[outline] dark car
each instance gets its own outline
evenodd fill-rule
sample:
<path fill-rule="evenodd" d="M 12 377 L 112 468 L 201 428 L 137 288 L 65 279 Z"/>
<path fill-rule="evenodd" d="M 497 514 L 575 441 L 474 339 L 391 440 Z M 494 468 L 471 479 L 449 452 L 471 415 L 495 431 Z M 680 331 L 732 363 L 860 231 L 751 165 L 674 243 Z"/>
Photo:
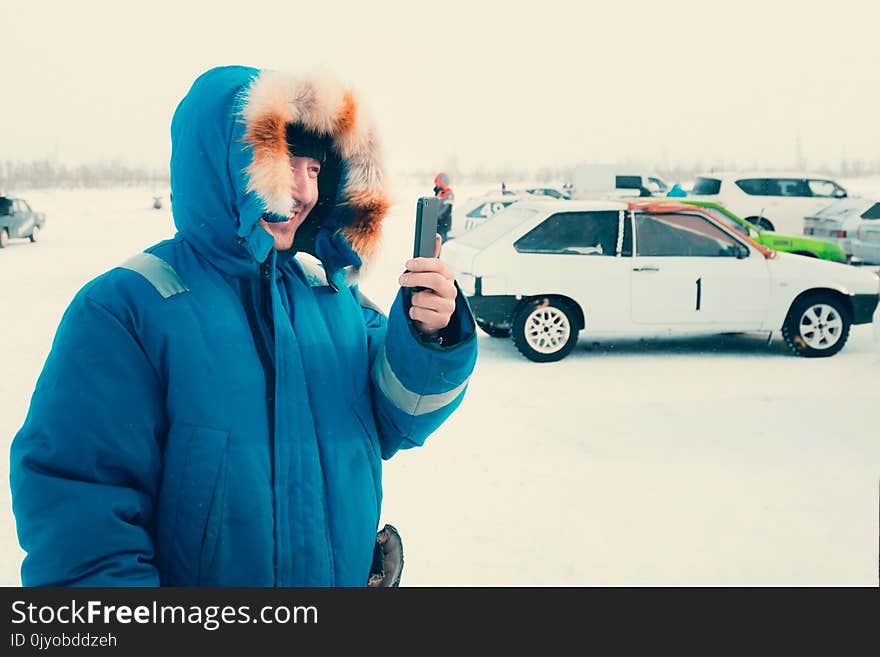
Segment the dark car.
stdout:
<path fill-rule="evenodd" d="M 46 221 L 45 213 L 34 211 L 26 201 L 22 199 L 4 196 L 0 196 L 0 248 L 6 247 L 11 238 L 28 238 L 32 242 L 37 242 L 39 234 Z"/>

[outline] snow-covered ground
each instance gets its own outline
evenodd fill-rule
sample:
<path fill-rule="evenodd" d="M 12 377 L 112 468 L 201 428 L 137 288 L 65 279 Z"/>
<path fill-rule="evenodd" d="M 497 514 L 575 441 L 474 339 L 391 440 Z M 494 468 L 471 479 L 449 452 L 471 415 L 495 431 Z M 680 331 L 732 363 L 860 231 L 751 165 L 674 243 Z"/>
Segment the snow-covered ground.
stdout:
<path fill-rule="evenodd" d="M 778 338 L 768 348 L 764 336 L 647 340 L 582 340 L 577 349 L 560 363 L 536 364 L 521 357 L 510 340 L 479 336 L 480 357 L 467 396 L 459 411 L 419 449 L 403 452 L 386 464 L 383 520 L 398 527 L 405 541 L 404 585 L 877 585 L 880 463 L 880 339 L 875 326 L 855 326 L 845 350 L 833 358 L 810 360 L 790 356 Z M 0 477 L 8 481 L 8 444 L 24 419 L 31 394 L 62 312 L 84 282 L 174 232 L 169 209 L 151 209 L 152 195 L 168 190 L 129 189 L 106 191 L 34 191 L 26 196 L 35 209 L 46 211 L 49 220 L 38 245 L 16 240 L 0 253 Z M 362 289 L 386 309 L 394 297 L 396 280 L 409 253 L 416 196 L 430 192 L 431 182 L 400 179 L 381 257 L 365 274 Z M 0 585 L 18 585 L 22 554 L 16 539 L 8 486 L 0 486 Z M 862 193 L 880 192 L 880 180 L 843 182 Z M 458 199 L 489 188 L 490 184 L 456 188 Z"/>

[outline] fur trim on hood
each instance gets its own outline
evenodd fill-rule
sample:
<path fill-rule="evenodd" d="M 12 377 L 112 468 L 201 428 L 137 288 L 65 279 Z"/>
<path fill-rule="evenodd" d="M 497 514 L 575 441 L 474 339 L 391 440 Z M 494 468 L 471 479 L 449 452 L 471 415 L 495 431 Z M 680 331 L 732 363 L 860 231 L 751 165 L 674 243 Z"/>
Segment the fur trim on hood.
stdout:
<path fill-rule="evenodd" d="M 372 122 L 351 91 L 326 73 L 300 77 L 272 71 L 260 71 L 246 91 L 239 118 L 245 125 L 244 141 L 252 150 L 252 160 L 246 170 L 248 191 L 257 194 L 267 212 L 287 217 L 291 209 L 291 189 L 293 180 L 286 134 L 287 123 L 297 123 L 316 135 L 330 138 L 332 155 L 341 160 L 341 176 L 332 203 L 348 210 L 338 227 L 355 252 L 364 260 L 373 256 L 381 239 L 381 223 L 391 204 L 380 159 L 379 149 Z M 322 221 L 333 208 L 321 210 Z"/>

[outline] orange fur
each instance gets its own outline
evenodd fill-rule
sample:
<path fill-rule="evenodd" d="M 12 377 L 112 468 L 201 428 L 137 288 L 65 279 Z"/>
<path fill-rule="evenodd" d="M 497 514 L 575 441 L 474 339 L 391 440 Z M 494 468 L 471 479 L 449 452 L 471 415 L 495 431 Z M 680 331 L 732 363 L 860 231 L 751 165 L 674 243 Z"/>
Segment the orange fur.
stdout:
<path fill-rule="evenodd" d="M 286 146 L 285 123 L 275 115 L 267 115 L 248 125 L 245 135 L 245 139 L 250 145 L 254 153 L 253 160 L 267 160 L 277 157 L 287 157 Z"/>
<path fill-rule="evenodd" d="M 354 129 L 356 117 L 356 104 L 351 92 L 346 92 L 343 98 L 342 107 L 334 119 L 333 132 L 340 137 L 344 137 Z"/>
<path fill-rule="evenodd" d="M 362 192 L 351 197 L 350 202 L 354 209 L 355 218 L 350 226 L 345 228 L 343 233 L 356 252 L 370 257 L 374 254 L 381 240 L 381 228 L 382 220 L 390 208 L 390 201 L 384 196 L 369 192 Z"/>
<path fill-rule="evenodd" d="M 357 102 L 353 93 L 330 78 L 287 78 L 274 73 L 265 72 L 253 81 L 241 114 L 246 125 L 244 140 L 252 149 L 252 161 L 247 169 L 249 190 L 256 192 L 268 210 L 282 215 L 289 211 L 292 176 L 285 128 L 288 121 L 301 121 L 309 127 L 332 138 L 335 150 L 348 162 L 348 174 L 341 191 L 342 199 L 354 207 L 354 220 L 343 232 L 355 251 L 365 260 L 374 254 L 381 238 L 381 224 L 391 205 L 379 157 L 379 150 L 371 122 Z"/>

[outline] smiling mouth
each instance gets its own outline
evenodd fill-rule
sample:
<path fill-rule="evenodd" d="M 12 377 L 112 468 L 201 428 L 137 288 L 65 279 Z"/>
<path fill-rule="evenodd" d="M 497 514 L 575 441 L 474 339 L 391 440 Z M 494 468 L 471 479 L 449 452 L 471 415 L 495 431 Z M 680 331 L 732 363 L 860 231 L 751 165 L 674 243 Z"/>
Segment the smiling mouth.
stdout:
<path fill-rule="evenodd" d="M 290 216 L 286 217 L 280 215 L 267 213 L 262 216 L 260 219 L 268 224 L 282 224 L 287 223 L 298 218 L 301 213 L 298 211 L 294 211 Z"/>

